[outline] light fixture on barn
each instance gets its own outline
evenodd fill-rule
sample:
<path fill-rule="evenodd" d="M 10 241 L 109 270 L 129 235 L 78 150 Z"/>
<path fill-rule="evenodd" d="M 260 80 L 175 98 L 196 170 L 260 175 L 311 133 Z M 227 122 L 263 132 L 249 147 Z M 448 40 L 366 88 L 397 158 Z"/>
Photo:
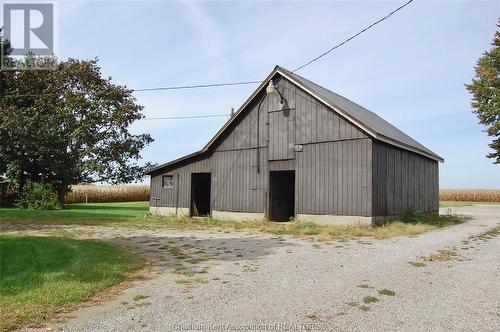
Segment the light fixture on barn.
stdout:
<path fill-rule="evenodd" d="M 274 80 L 270 80 L 268 86 L 266 87 L 266 91 L 268 95 L 270 95 L 276 92 L 276 88 L 273 81 Z"/>
<path fill-rule="evenodd" d="M 280 103 L 283 104 L 284 104 L 284 98 L 278 88 L 274 85 L 274 81 L 272 80 L 270 80 L 268 86 L 266 87 L 266 91 L 268 95 L 272 95 L 276 93 L 276 92 L 279 94 L 280 98 Z"/>
<path fill-rule="evenodd" d="M 260 109 L 263 102 L 266 98 L 266 96 L 271 96 L 277 92 L 280 96 L 280 100 L 281 108 L 283 108 L 285 103 L 285 100 L 283 96 L 279 90 L 274 83 L 275 82 L 271 79 L 268 84 L 266 88 L 266 93 L 263 97 L 259 103 L 257 110 L 257 173 L 260 173 Z"/>

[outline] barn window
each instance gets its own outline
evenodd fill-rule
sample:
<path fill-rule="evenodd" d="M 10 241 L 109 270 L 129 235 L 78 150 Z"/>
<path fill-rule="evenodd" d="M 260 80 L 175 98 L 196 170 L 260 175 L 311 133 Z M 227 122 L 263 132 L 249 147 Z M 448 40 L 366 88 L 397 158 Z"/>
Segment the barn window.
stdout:
<path fill-rule="evenodd" d="M 163 175 L 162 180 L 162 187 L 165 188 L 169 188 L 169 189 L 174 187 L 174 180 L 173 175 Z"/>

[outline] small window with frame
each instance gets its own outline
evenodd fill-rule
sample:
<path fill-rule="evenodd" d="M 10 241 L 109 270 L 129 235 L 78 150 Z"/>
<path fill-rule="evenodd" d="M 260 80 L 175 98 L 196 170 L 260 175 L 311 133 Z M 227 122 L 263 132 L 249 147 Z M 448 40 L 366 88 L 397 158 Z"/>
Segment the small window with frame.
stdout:
<path fill-rule="evenodd" d="M 171 189 L 174 188 L 174 179 L 173 175 L 163 175 L 162 178 L 162 187 L 167 189 Z"/>

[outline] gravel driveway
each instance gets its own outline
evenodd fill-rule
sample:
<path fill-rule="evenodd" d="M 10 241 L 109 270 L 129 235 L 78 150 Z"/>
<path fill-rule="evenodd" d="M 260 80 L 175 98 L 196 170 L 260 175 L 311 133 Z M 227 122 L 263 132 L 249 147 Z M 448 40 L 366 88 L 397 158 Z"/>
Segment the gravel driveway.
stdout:
<path fill-rule="evenodd" d="M 211 232 L 182 232 L 120 229 L 99 227 L 76 227 L 83 232 L 87 232 L 89 237 L 103 239 L 127 246 L 152 260 L 151 277 L 136 283 L 113 300 L 100 305 L 82 308 L 66 316 L 66 322 L 49 324 L 49 328 L 71 331 L 114 331 L 265 330 L 306 330 L 349 331 L 353 330 L 442 331 L 500 331 L 500 234 L 479 235 L 500 225 L 500 205 L 478 205 L 468 207 L 453 208 L 454 212 L 473 216 L 473 220 L 467 223 L 413 237 L 402 237 L 388 240 L 362 239 L 323 245 L 299 239 L 258 234 Z"/>

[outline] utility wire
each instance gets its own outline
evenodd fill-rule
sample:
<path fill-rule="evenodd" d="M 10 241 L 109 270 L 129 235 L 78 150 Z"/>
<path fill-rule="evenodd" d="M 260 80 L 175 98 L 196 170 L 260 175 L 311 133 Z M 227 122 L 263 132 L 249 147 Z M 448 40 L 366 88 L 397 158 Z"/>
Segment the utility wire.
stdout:
<path fill-rule="evenodd" d="M 360 35 L 373 27 L 389 18 L 394 14 L 410 4 L 414 0 L 409 0 L 404 4 L 392 11 L 388 14 L 360 31 L 338 44 L 331 48 L 327 51 L 314 58 L 292 71 L 294 73 L 309 65 L 323 57 L 347 43 L 354 39 Z"/>
<path fill-rule="evenodd" d="M 254 81 L 242 81 L 238 82 L 216 83 L 197 84 L 189 85 L 158 87 L 134 89 L 129 89 L 133 92 L 140 92 L 161 91 L 206 88 L 214 87 L 235 86 L 241 85 L 258 84 L 264 82 L 260 80 L 256 80 Z M 404 4 L 389 13 L 385 16 L 333 47 L 292 71 L 294 73 L 313 63 L 323 57 L 359 36 L 376 25 L 388 19 L 394 14 L 410 4 L 414 0 L 409 0 Z M 4 94 L 3 97 L 33 97 L 54 95 L 56 93 L 42 93 L 40 94 L 23 94 L 19 95 L 11 94 Z"/>
<path fill-rule="evenodd" d="M 205 88 L 216 87 L 233 86 L 254 84 L 258 84 L 264 81 L 244 81 L 242 82 L 215 83 L 203 84 L 178 86 L 164 87 L 141 88 L 139 89 L 129 89 L 130 91 L 135 92 L 145 92 L 158 91 L 179 90 L 188 89 Z M 48 93 L 26 94 L 4 94 L 3 97 L 14 97 L 18 98 L 25 97 L 25 98 L 32 97 L 54 96 L 58 93 L 52 92 L 54 93 Z"/>
<path fill-rule="evenodd" d="M 150 88 L 128 89 L 133 92 L 146 92 L 157 91 L 180 90 L 186 89 L 205 88 L 216 87 L 233 86 L 254 84 L 258 84 L 264 81 L 243 81 L 241 82 L 214 83 L 191 85 L 186 85 L 166 87 L 154 87 Z M 53 96 L 58 94 L 56 92 L 48 93 L 24 94 L 5 94 L 0 96 L 7 97 L 14 97 L 19 98 L 23 97 L 27 98 L 30 97 L 34 97 Z"/>
<path fill-rule="evenodd" d="M 146 117 L 138 120 L 168 120 L 187 119 L 197 119 L 208 118 L 225 117 L 229 117 L 232 115 L 226 114 L 216 114 L 212 115 L 203 115 L 183 116 L 163 117 Z"/>
<path fill-rule="evenodd" d="M 157 91 L 176 90 L 186 89 L 205 88 L 213 87 L 234 86 L 239 85 L 256 84 L 264 82 L 262 81 L 245 81 L 241 82 L 218 83 L 205 84 L 189 85 L 180 86 L 164 87 L 143 88 L 141 89 L 132 89 L 133 92 Z"/>

